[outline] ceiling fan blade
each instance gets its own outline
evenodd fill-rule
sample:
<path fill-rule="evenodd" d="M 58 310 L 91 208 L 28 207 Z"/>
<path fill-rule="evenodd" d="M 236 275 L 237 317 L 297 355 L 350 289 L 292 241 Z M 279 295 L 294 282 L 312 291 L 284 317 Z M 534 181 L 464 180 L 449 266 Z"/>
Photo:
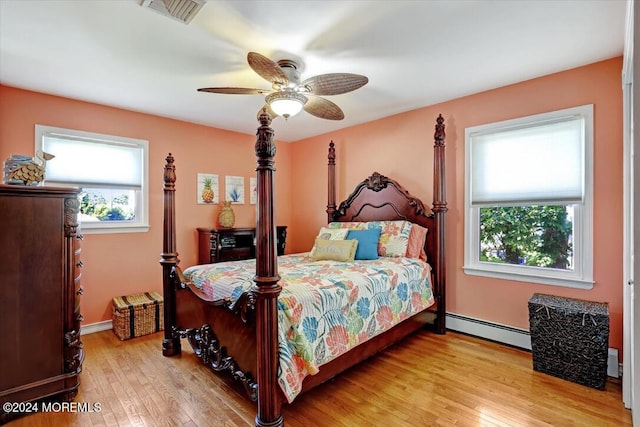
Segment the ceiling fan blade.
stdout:
<path fill-rule="evenodd" d="M 368 83 L 368 78 L 361 75 L 346 73 L 330 73 L 311 77 L 302 82 L 301 86 L 308 88 L 313 95 L 337 95 L 353 91 L 363 86 Z"/>
<path fill-rule="evenodd" d="M 310 114 L 320 118 L 331 120 L 340 120 L 344 119 L 344 113 L 336 104 L 324 98 L 309 95 L 307 103 L 304 105 L 303 109 Z"/>
<path fill-rule="evenodd" d="M 271 92 L 270 90 L 257 89 L 251 88 L 224 87 L 215 87 L 211 88 L 200 88 L 196 91 L 205 92 L 225 94 L 240 94 L 244 95 L 263 94 L 267 94 Z"/>
<path fill-rule="evenodd" d="M 273 83 L 285 86 L 290 82 L 287 76 L 277 63 L 266 57 L 256 52 L 249 52 L 247 58 L 249 64 L 252 69 L 263 78 L 271 83 Z"/>

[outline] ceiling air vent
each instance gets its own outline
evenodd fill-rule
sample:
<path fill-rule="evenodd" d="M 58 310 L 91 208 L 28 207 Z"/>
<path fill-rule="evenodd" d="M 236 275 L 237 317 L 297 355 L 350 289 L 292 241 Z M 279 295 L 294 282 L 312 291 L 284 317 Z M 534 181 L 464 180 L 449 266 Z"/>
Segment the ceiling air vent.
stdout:
<path fill-rule="evenodd" d="M 206 0 L 141 0 L 141 6 L 149 8 L 161 14 L 177 20 L 186 24 L 190 22 L 206 2 Z"/>

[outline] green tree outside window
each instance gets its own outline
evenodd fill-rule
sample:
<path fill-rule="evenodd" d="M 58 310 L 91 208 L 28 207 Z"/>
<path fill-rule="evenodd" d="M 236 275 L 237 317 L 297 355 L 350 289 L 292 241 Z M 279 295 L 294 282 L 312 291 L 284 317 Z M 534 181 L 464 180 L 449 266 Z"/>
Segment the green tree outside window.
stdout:
<path fill-rule="evenodd" d="M 572 237 L 573 225 L 570 214 L 572 207 L 564 205 L 542 206 L 526 206 L 480 208 L 480 229 L 481 261 L 562 269 L 573 269 L 572 262 Z"/>

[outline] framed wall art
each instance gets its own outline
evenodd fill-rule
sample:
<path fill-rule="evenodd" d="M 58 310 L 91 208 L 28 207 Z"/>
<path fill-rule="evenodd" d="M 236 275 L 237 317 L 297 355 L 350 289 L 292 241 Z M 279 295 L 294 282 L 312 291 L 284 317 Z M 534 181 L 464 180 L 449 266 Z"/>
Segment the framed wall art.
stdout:
<path fill-rule="evenodd" d="M 255 177 L 250 177 L 250 204 L 255 205 L 257 202 L 257 178 Z"/>
<path fill-rule="evenodd" d="M 240 176 L 226 176 L 225 179 L 225 200 L 229 201 L 233 204 L 245 204 L 244 177 Z"/>
<path fill-rule="evenodd" d="M 219 182 L 217 174 L 197 173 L 197 204 L 219 204 Z"/>

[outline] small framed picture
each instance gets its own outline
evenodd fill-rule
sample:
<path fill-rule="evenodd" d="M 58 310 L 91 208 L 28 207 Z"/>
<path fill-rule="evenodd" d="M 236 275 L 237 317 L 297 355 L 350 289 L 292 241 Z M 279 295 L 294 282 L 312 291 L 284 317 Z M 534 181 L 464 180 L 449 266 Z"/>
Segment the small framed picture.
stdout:
<path fill-rule="evenodd" d="M 225 198 L 226 201 L 231 201 L 232 204 L 244 204 L 245 202 L 244 181 L 244 177 L 240 176 L 225 176 L 225 187 L 226 191 Z"/>
<path fill-rule="evenodd" d="M 255 205 L 257 202 L 257 178 L 255 177 L 250 177 L 250 204 Z"/>
<path fill-rule="evenodd" d="M 219 189 L 218 176 L 217 174 L 197 173 L 197 204 L 219 204 Z"/>

